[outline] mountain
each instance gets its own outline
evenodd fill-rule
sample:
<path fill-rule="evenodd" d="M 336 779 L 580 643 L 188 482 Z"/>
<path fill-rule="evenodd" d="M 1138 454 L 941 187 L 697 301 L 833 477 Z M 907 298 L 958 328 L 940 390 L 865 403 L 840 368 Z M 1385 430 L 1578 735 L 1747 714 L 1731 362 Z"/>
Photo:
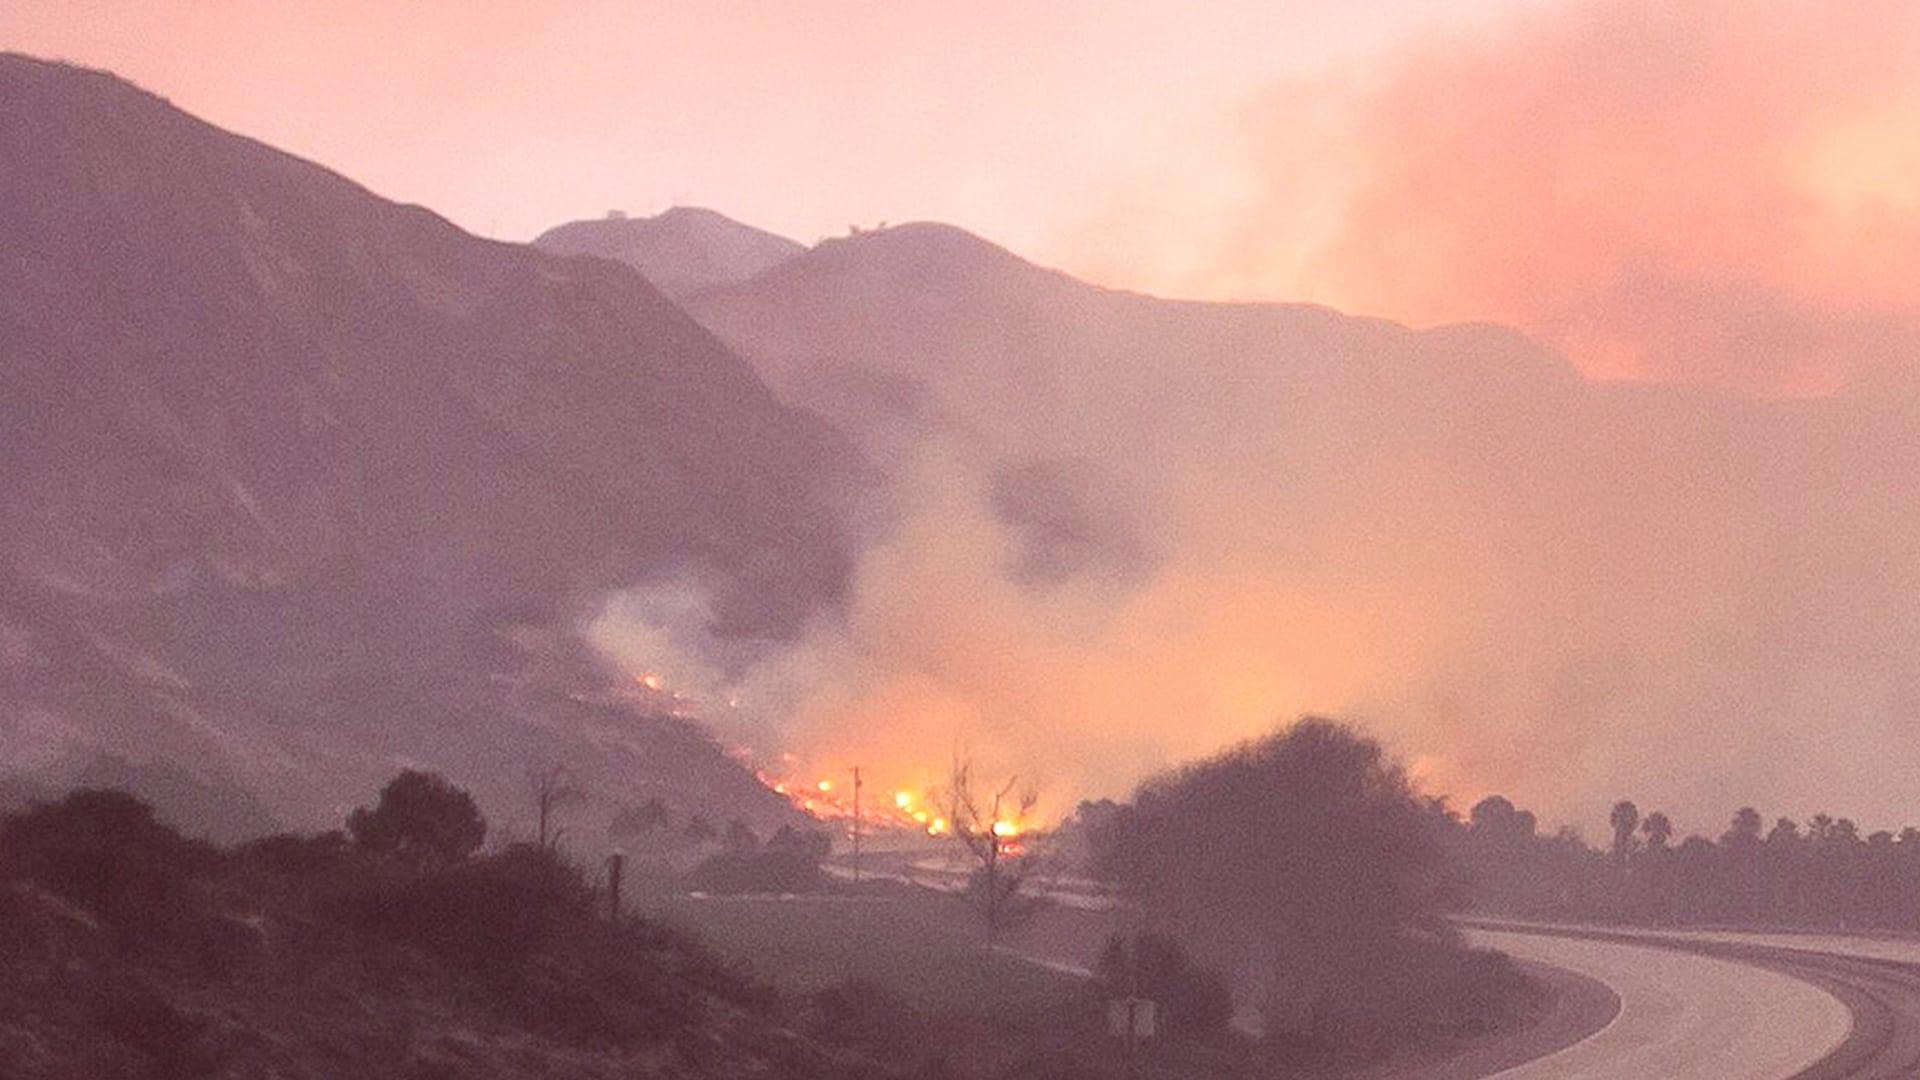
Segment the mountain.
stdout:
<path fill-rule="evenodd" d="M 1300 457 L 1358 448 L 1357 435 L 1301 421 L 1300 409 L 1330 421 L 1343 408 L 1363 409 L 1370 417 L 1443 411 L 1465 419 L 1509 412 L 1514 423 L 1577 390 L 1577 380 L 1564 364 L 1509 331 L 1494 327 L 1459 327 L 1426 333 L 1308 305 L 1188 303 L 1100 288 L 1028 262 L 962 229 L 916 222 L 832 239 L 750 281 L 690 297 L 687 308 L 749 360 L 782 398 L 823 415 L 862 442 L 875 462 L 916 462 L 912 448 L 935 442 L 979 466 L 997 516 L 1014 530 L 1019 576 L 1050 582 L 1084 571 L 1134 577 L 1184 537 L 1166 511 L 1193 490 L 1195 470 L 1267 489 L 1309 479 Z M 1419 423 L 1380 423 L 1378 452 L 1387 453 Z"/>
<path fill-rule="evenodd" d="M 1487 326 L 1420 334 L 1386 321 L 1356 318 L 1308 305 L 1194 303 L 1099 288 L 1028 262 L 981 238 L 945 224 L 914 223 L 828 240 L 758 278 L 691 298 L 687 308 L 741 352 L 782 395 L 870 436 L 879 420 L 915 417 L 971 444 L 1022 454 L 1076 453 L 1105 436 L 1094 424 L 1148 432 L 1180 417 L 1199 423 L 1246 413 L 1250 391 L 1279 392 L 1312 386 L 1381 400 L 1447 395 L 1466 400 L 1503 381 L 1562 388 L 1574 382 L 1569 368 L 1508 331 Z"/>
<path fill-rule="evenodd" d="M 430 764 L 476 790 L 495 817 L 513 818 L 529 766 L 570 762 L 598 788 L 630 794 L 728 788 L 747 803 L 714 809 L 770 820 L 786 807 L 665 709 L 612 686 L 576 633 L 610 591 L 642 580 L 688 579 L 711 591 L 717 633 L 743 639 L 784 635 L 840 591 L 850 565 L 842 510 L 865 470 L 854 448 L 817 419 L 779 404 L 750 368 L 629 267 L 474 238 L 422 208 L 393 204 L 322 168 L 206 124 L 109 75 L 9 54 L 0 58 L 0 496 L 0 745 L 14 766 L 77 776 L 101 757 L 191 771 L 243 820 L 245 789 L 287 822 L 327 821 L 403 763 Z"/>
<path fill-rule="evenodd" d="M 1361 715 L 1411 757 L 1438 791 L 1516 791 L 1560 820 L 1594 820 L 1625 790 L 1692 820 L 1716 820 L 1742 804 L 1812 807 L 1833 787 L 1887 789 L 1874 820 L 1896 825 L 1920 789 L 1896 769 L 1920 702 L 1920 504 L 1906 496 L 1920 472 L 1920 397 L 1889 379 L 1814 400 L 1759 400 L 1690 386 L 1586 382 L 1556 355 L 1496 325 L 1412 328 L 1300 304 L 1182 302 L 1098 287 L 1031 263 L 950 225 L 910 224 L 825 241 L 751 280 L 688 297 L 686 307 L 752 363 L 782 398 L 827 417 L 861 442 L 929 532 L 969 540 L 886 570 L 903 595 L 864 597 L 866 610 L 987 607 L 1009 631 L 972 626 L 916 644 L 911 670 L 941 672 L 929 699 L 991 702 L 995 726 L 975 737 L 1066 770 L 1083 760 L 1088 785 L 1246 736 L 1296 710 Z M 984 550 L 1016 597 L 967 562 Z"/>
<path fill-rule="evenodd" d="M 680 298 L 705 289 L 741 283 L 805 251 L 798 243 L 701 208 L 675 207 L 653 217 L 634 219 L 613 213 L 604 219 L 570 222 L 546 231 L 534 241 L 536 247 L 561 255 L 587 255 L 610 259 L 632 266 L 668 296 Z"/>

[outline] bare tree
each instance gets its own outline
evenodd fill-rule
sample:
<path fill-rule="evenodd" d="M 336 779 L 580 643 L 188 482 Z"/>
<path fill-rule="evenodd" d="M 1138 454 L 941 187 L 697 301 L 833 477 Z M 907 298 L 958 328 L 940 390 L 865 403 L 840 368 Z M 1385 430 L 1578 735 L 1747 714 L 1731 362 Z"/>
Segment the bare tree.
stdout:
<path fill-rule="evenodd" d="M 586 796 L 571 770 L 562 764 L 529 770 L 527 776 L 530 796 L 535 806 L 537 817 L 537 843 L 542 849 L 556 846 L 564 829 L 554 826 L 554 820 L 562 810 L 585 802 Z"/>
<path fill-rule="evenodd" d="M 1019 775 L 1011 776 L 988 796 L 977 784 L 971 760 L 956 753 L 950 774 L 947 794 L 949 827 L 952 837 L 962 845 L 977 866 L 967 892 L 982 917 L 990 940 L 1023 908 L 1021 893 L 1033 871 L 1033 860 L 1022 855 L 1021 832 L 1038 799 L 1037 787 L 1030 782 L 1022 787 Z"/>

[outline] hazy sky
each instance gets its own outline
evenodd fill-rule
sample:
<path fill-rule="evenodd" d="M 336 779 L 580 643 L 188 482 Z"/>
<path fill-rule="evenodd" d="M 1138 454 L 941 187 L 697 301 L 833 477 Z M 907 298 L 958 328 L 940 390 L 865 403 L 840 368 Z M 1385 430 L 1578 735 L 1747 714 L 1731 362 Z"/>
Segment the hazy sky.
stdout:
<path fill-rule="evenodd" d="M 1311 74 L 1440 22 L 1465 23 L 1501 6 L 1500 0 L 1404 0 L 1358 5 L 1332 0 L 1186 2 L 1158 0 L 717 2 L 243 2 L 210 0 L 134 3 L 19 0 L 0 7 L 0 46 L 111 68 L 217 122 L 335 166 L 389 196 L 428 204 L 475 231 L 522 240 L 559 221 L 620 206 L 641 213 L 682 201 L 711 205 L 808 241 L 882 218 L 951 220 L 1021 246 L 1040 245 L 1108 177 L 1134 174 L 1171 155 L 1187 158 L 1199 183 L 1233 110 L 1279 78 Z"/>
<path fill-rule="evenodd" d="M 554 223 L 619 207 L 640 214 L 681 202 L 708 205 L 807 242 L 879 220 L 940 219 L 963 225 L 1029 254 L 1074 264 L 1075 235 L 1134 183 L 1165 176 L 1172 185 L 1147 226 L 1171 237 L 1188 227 L 1211 234 L 1215 215 L 1244 188 L 1244 112 L 1282 80 L 1318 80 L 1436 27 L 1471 27 L 1518 0 L 1400 0 L 1358 5 L 1335 0 L 1219 0 L 1061 0 L 956 4 L 929 0 L 662 3 L 242 2 L 215 0 L 136 3 L 17 0 L 0 6 L 0 46 L 110 68 L 208 119 L 325 163 L 391 197 L 425 204 L 479 233 L 524 241 Z M 1176 243 L 1110 269 L 1109 277 L 1169 282 L 1190 258 Z"/>
<path fill-rule="evenodd" d="M 0 46 L 111 68 L 214 121 L 323 162 L 394 198 L 422 203 L 483 234 L 523 240 L 564 219 L 699 203 L 810 242 L 859 222 L 945 219 L 1098 282 L 1201 298 L 1304 299 L 1421 324 L 1477 319 L 1512 323 L 1559 349 L 1591 376 L 1697 380 L 1765 393 L 1820 393 L 1864 366 L 1904 361 L 1920 340 L 1920 6 L 1905 0 L 1214 0 L 1052 0 L 1048 3 L 814 0 L 775 3 L 97 2 L 18 0 L 0 7 Z"/>
<path fill-rule="evenodd" d="M 816 0 L 777 3 L 103 2 L 17 0 L 0 8 L 0 46 L 111 68 L 216 122 L 326 163 L 393 198 L 422 203 L 485 235 L 525 240 L 560 220 L 688 203 L 710 206 L 807 242 L 881 220 L 945 219 L 1100 283 L 1206 298 L 1304 299 L 1421 324 L 1474 319 L 1512 323 L 1560 350 L 1590 376 L 1696 380 L 1767 393 L 1823 393 L 1864 366 L 1905 361 L 1920 341 L 1920 7 L 1906 0 L 1214 0 L 1055 0 L 1046 3 Z"/>

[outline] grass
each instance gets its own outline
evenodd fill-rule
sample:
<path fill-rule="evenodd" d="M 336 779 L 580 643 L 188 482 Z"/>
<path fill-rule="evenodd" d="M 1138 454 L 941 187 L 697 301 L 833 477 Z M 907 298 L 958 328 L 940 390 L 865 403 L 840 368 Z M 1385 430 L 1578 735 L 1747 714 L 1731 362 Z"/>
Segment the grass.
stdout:
<path fill-rule="evenodd" d="M 890 990 L 914 1008 L 929 1012 L 964 1012 L 1022 1025 L 1056 1008 L 1082 986 L 1077 978 L 986 949 L 985 937 L 968 909 L 954 898 L 904 888 L 858 895 L 830 894 L 792 898 L 672 898 L 661 901 L 653 915 L 698 937 L 717 952 L 783 991 L 804 995 L 851 980 L 871 982 Z"/>

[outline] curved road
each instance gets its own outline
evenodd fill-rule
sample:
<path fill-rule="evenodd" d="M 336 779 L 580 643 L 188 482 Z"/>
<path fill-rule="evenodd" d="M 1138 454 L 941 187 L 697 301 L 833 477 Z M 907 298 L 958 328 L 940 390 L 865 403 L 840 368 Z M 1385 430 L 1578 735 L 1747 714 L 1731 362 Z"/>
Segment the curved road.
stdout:
<path fill-rule="evenodd" d="M 1520 957 L 1542 956 L 1557 951 L 1576 964 L 1591 959 L 1582 946 L 1597 950 L 1663 951 L 1670 955 L 1745 967 L 1795 981 L 1842 1005 L 1846 1021 L 1840 1039 L 1802 1061 L 1768 1054 L 1772 1073 L 1743 1072 L 1738 1075 L 1771 1076 L 1784 1080 L 1893 1080 L 1920 1077 L 1920 940 L 1726 931 L 1658 931 L 1482 924 L 1472 933 Z M 1752 1031 L 1734 1036 L 1740 1046 L 1774 1044 L 1781 1030 L 1803 1032 L 1810 1024 L 1819 1029 L 1802 1010 L 1786 1011 L 1772 1004 L 1752 1019 Z M 1551 1067 L 1568 1063 L 1559 1054 L 1499 1075 L 1503 1080 L 1530 1080 L 1539 1077 L 1632 1075 L 1622 1072 L 1564 1072 Z M 1616 983 L 1615 978 L 1593 973 L 1620 991 L 1624 1003 L 1645 992 Z M 1610 1036 L 1604 1031 L 1562 1053 L 1572 1054 L 1592 1044 L 1599 1048 Z M 1823 1043 L 1810 1041 L 1806 1050 L 1819 1051 Z M 1641 1075 L 1668 1075 L 1665 1068 Z"/>
<path fill-rule="evenodd" d="M 1495 1074 L 1501 1080 L 1782 1080 L 1815 1065 L 1845 1043 L 1853 1026 L 1848 1005 L 1822 988 L 1790 975 L 1730 959 L 1642 942 L 1480 929 L 1469 934 L 1475 943 L 1498 949 L 1518 959 L 1573 971 L 1611 986 L 1621 1002 L 1613 1021 L 1585 1039 L 1559 1051 Z"/>
<path fill-rule="evenodd" d="M 1563 1000 L 1552 1028 L 1468 1049 L 1454 1060 L 1434 1060 L 1415 1066 L 1420 1077 L 1512 1080 L 1913 1080 L 1920 1077 L 1920 939 L 1731 931 L 1649 931 L 1604 927 L 1461 920 L 1470 939 L 1529 964 L 1566 972 L 1560 990 L 1591 1000 L 1610 991 L 1618 1001 L 1610 1019 L 1582 1039 L 1577 1032 L 1600 1022 L 1615 1003 Z M 1067 906 L 1091 915 L 1112 908 L 1110 897 L 1078 897 Z M 1557 1044 L 1552 1052 L 1527 1060 L 1516 1060 Z"/>

